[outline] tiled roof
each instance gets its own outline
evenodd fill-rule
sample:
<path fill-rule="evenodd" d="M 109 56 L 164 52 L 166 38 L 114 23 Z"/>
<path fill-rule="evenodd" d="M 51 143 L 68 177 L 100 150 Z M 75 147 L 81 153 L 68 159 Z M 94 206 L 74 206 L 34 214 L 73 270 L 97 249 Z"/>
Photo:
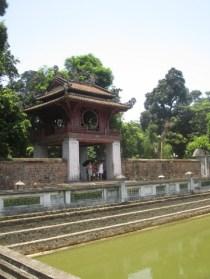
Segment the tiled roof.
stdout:
<path fill-rule="evenodd" d="M 63 90 L 64 92 L 64 87 L 61 85 L 60 85 L 56 87 L 51 90 L 43 95 L 35 99 L 40 100 L 47 98 L 45 97 L 49 98 L 51 96 L 57 95 L 57 94 L 62 92 Z"/>
<path fill-rule="evenodd" d="M 55 104 L 55 103 L 60 101 L 66 98 L 64 97 L 66 96 L 62 96 L 62 97 L 57 98 L 46 102 L 35 105 L 31 107 L 25 109 L 24 111 L 26 112 L 30 112 L 46 106 L 49 106 Z"/>
<path fill-rule="evenodd" d="M 79 92 L 85 95 L 85 94 L 95 96 L 109 98 L 113 98 L 113 94 L 109 91 L 103 88 L 96 85 L 85 83 L 77 82 L 73 81 L 69 81 L 62 78 L 56 78 L 52 83 L 51 87 L 49 87 L 49 91 L 45 92 L 45 94 L 37 99 L 40 100 L 44 100 L 55 95 L 57 95 L 63 91 L 67 90 L 69 92 Z"/>
<path fill-rule="evenodd" d="M 113 99 L 114 95 L 110 92 L 103 88 L 85 83 L 75 82 L 68 81 L 62 78 L 56 78 L 52 83 L 47 92 L 42 96 L 36 99 L 41 103 L 25 109 L 25 112 L 30 112 L 38 110 L 36 109 L 41 109 L 45 107 L 51 106 L 57 103 L 63 102 L 64 100 L 89 103 L 95 104 L 98 106 L 103 106 L 115 108 L 120 111 L 126 111 L 131 108 L 131 104 L 122 104 L 114 101 Z"/>
<path fill-rule="evenodd" d="M 119 108 L 123 111 L 125 111 L 129 109 L 130 107 L 128 105 L 115 102 L 108 100 L 104 100 L 106 99 L 101 100 L 96 98 L 91 98 L 84 96 L 78 95 L 74 94 L 76 95 L 68 95 L 68 97 L 70 100 L 74 100 L 88 103 L 94 103 L 99 105 L 103 105 L 113 107 Z"/>
<path fill-rule="evenodd" d="M 31 112 L 41 108 L 50 106 L 55 104 L 59 102 L 65 100 L 63 99 L 67 99 L 70 101 L 76 101 L 88 103 L 93 103 L 99 105 L 113 107 L 117 108 L 121 111 L 127 111 L 130 107 L 129 105 L 125 104 L 117 103 L 110 100 L 101 99 L 97 98 L 91 98 L 89 97 L 76 94 L 73 95 L 71 94 L 67 95 L 65 95 L 61 97 L 39 104 L 29 108 L 25 109 L 25 112 Z"/>
<path fill-rule="evenodd" d="M 78 90 L 80 91 L 92 93 L 105 95 L 109 96 L 111 95 L 112 97 L 112 93 L 105 89 L 101 87 L 94 85 L 87 84 L 83 83 L 74 82 L 70 82 L 69 85 L 71 90 L 72 89 Z"/>

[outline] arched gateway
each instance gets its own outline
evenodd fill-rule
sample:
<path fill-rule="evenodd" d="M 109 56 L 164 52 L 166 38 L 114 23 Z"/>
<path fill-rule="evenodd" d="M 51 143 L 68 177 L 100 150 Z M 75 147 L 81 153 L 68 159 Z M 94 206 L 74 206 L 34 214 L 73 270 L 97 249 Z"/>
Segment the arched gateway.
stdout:
<path fill-rule="evenodd" d="M 68 181 L 77 181 L 85 178 L 85 171 L 80 166 L 87 158 L 87 146 L 95 144 L 104 144 L 106 153 L 106 171 L 108 180 L 121 175 L 120 135 L 119 132 L 113 131 L 110 127 L 110 119 L 115 113 L 127 111 L 132 106 L 133 102 L 131 101 L 126 104 L 122 104 L 114 100 L 114 95 L 106 89 L 91 84 L 69 81 L 62 78 L 56 78 L 52 83 L 45 94 L 36 100 L 40 103 L 24 110 L 33 118 L 35 126 L 32 137 L 34 144 L 34 156 L 39 158 L 48 157 L 47 151 L 49 146 L 62 146 L 62 157 L 68 161 Z"/>

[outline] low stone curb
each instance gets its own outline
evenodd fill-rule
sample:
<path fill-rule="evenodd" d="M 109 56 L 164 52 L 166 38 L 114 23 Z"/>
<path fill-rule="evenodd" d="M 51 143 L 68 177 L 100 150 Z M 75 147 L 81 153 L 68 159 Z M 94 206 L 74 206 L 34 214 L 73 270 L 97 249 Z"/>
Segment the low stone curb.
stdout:
<path fill-rule="evenodd" d="M 210 212 L 210 205 L 206 206 L 200 207 L 199 208 L 189 209 L 178 212 L 166 214 L 160 216 L 156 216 L 144 219 L 128 222 L 114 225 L 101 227 L 63 235 L 48 238 L 44 239 L 31 241 L 9 245 L 8 247 L 12 248 L 25 254 L 35 254 L 35 253 L 54 249 L 86 242 L 102 238 L 104 238 L 120 234 L 131 232 L 136 230 L 140 230 L 144 228 L 158 225 L 179 220 L 181 219 L 188 218 L 193 216 L 205 214 Z"/>

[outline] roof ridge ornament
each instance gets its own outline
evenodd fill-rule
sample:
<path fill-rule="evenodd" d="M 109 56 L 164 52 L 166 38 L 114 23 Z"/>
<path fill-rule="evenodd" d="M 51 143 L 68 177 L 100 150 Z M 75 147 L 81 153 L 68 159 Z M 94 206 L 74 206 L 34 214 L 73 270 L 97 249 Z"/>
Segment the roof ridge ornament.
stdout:
<path fill-rule="evenodd" d="M 127 102 L 124 104 L 130 107 L 128 108 L 132 108 L 135 104 L 136 102 L 136 98 L 132 97 L 134 98 L 132 98 Z"/>

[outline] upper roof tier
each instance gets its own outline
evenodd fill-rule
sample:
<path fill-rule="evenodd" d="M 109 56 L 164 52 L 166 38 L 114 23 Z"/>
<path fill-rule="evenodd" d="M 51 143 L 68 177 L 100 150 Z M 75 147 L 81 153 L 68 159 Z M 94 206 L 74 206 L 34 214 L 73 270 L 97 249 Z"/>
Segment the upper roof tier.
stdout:
<path fill-rule="evenodd" d="M 60 77 L 56 77 L 52 82 L 48 88 L 48 89 L 44 94 L 44 95 L 36 99 L 45 101 L 43 100 L 51 99 L 53 95 L 53 97 L 57 97 L 57 95 L 63 91 L 78 93 L 91 96 L 100 97 L 108 99 L 112 99 L 114 97 L 112 93 L 109 91 L 103 88 L 93 84 L 77 82 L 73 81 L 69 81 L 65 79 Z"/>
<path fill-rule="evenodd" d="M 131 108 L 133 104 L 132 100 L 125 104 L 122 104 L 114 100 L 114 95 L 109 91 L 99 86 L 86 83 L 71 81 L 58 77 L 52 81 L 52 82 L 43 96 L 37 98 L 38 104 L 35 105 L 24 110 L 27 112 L 30 112 L 42 109 L 42 110 L 46 107 L 54 105 L 56 103 L 67 100 L 71 102 L 73 101 L 86 103 L 90 103 L 101 106 L 107 106 L 116 108 L 119 111 L 126 111 Z"/>

